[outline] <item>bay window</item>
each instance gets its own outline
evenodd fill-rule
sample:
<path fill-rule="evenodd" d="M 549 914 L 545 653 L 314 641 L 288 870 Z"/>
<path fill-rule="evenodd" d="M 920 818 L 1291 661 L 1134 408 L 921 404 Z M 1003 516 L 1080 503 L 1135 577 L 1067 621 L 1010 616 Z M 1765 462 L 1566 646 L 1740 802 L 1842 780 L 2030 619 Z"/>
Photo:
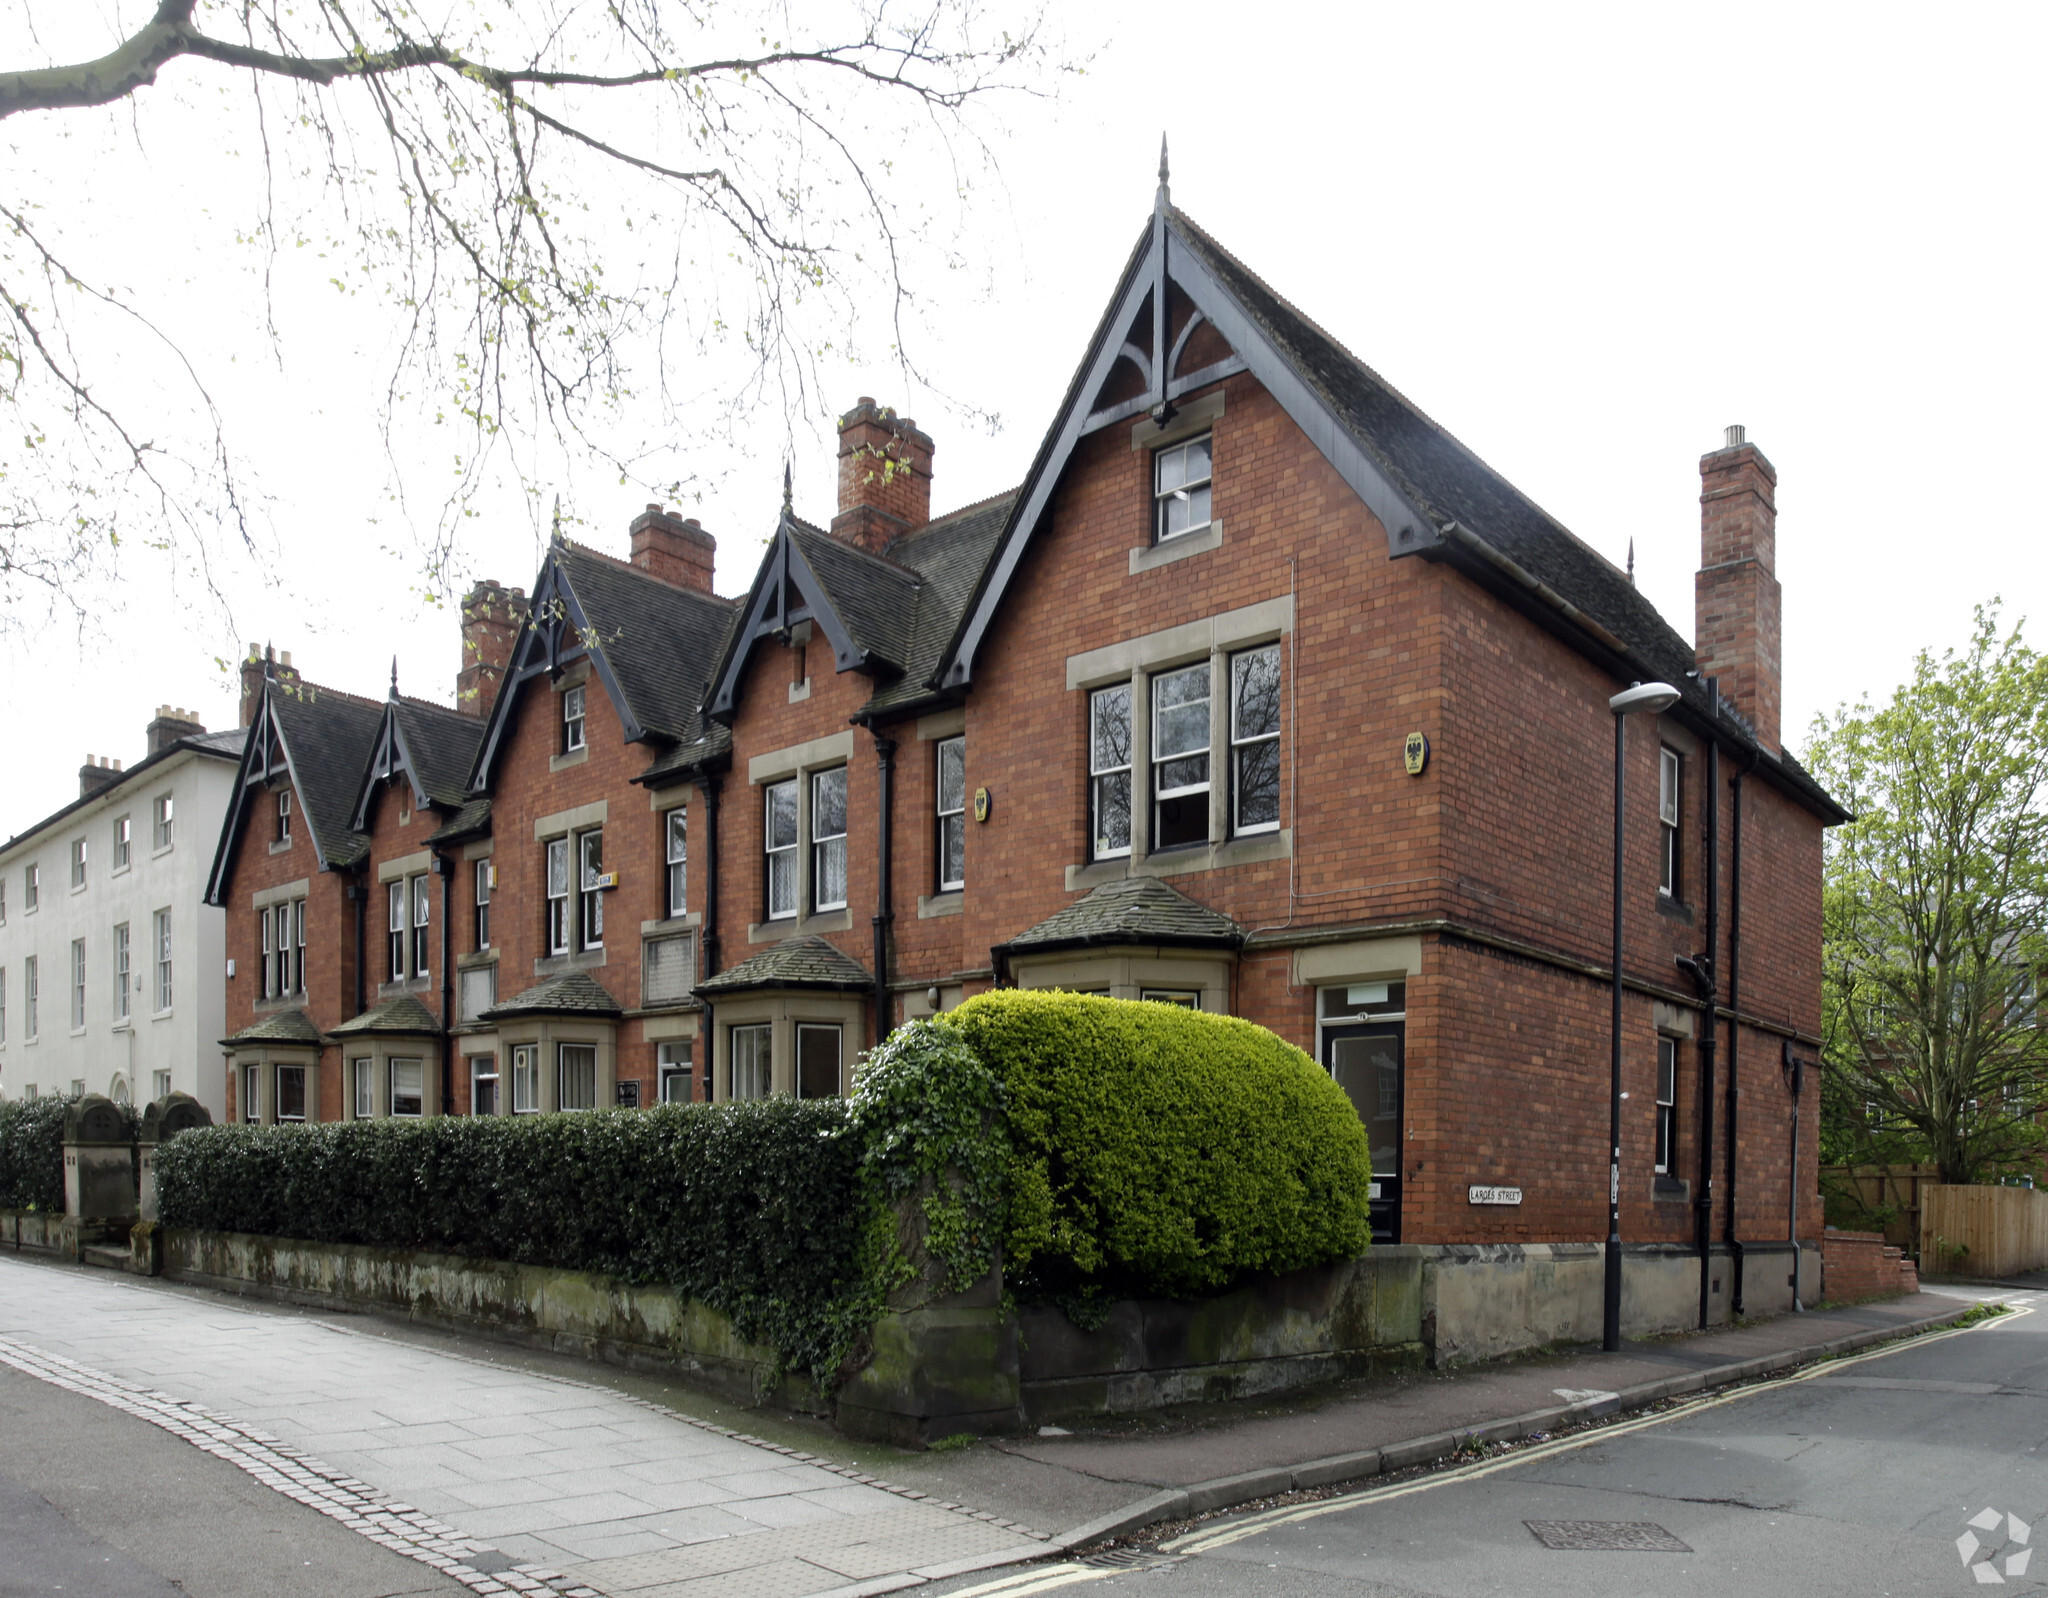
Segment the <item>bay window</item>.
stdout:
<path fill-rule="evenodd" d="M 558 1047 L 558 1069 L 559 1109 L 566 1111 L 590 1110 L 597 1108 L 597 1051 L 594 1045 L 562 1043 Z"/>

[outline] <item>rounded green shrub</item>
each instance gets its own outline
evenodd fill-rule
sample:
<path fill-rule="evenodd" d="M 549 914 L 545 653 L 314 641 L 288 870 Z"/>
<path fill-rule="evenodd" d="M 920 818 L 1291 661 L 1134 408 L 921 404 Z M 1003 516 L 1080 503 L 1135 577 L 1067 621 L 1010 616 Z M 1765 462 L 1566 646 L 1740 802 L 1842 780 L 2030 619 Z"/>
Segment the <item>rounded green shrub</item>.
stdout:
<path fill-rule="evenodd" d="M 1357 1256 L 1368 1247 L 1370 1159 L 1367 1135 L 1346 1095 L 1304 1052 L 1255 1023 L 1166 1005 L 1055 992 L 1003 990 L 972 998 L 946 1018 L 1003 1083 L 1012 1145 L 1005 1266 L 1009 1283 L 1024 1296 L 1069 1301 L 1128 1295 L 1191 1296 L 1218 1291 L 1251 1272 L 1281 1272 Z"/>
<path fill-rule="evenodd" d="M 0 1102 L 0 1208 L 52 1212 L 64 1209 L 63 1127 L 66 1112 L 73 1099 L 48 1095 L 39 1099 Z"/>

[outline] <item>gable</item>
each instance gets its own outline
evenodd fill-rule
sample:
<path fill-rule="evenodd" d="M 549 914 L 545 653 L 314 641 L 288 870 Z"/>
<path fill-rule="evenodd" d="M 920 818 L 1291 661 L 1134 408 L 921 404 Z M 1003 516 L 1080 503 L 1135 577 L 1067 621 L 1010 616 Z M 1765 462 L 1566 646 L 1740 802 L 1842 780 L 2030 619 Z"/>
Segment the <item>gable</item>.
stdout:
<path fill-rule="evenodd" d="M 835 671 L 870 668 L 875 658 L 857 639 L 814 564 L 797 540 L 795 519 L 786 512 L 765 555 L 712 680 L 705 706 L 705 715 L 727 723 L 736 711 L 739 693 L 755 648 L 764 640 L 779 640 L 791 627 L 805 620 L 812 621 L 833 651 Z"/>
<path fill-rule="evenodd" d="M 360 771 L 376 736 L 378 710 L 371 704 L 296 681 L 288 685 L 268 676 L 247 735 L 205 894 L 206 903 L 223 907 L 231 888 L 237 853 L 253 812 L 278 778 L 288 779 L 294 795 L 294 811 L 323 871 L 352 865 L 368 841 L 352 825 Z"/>

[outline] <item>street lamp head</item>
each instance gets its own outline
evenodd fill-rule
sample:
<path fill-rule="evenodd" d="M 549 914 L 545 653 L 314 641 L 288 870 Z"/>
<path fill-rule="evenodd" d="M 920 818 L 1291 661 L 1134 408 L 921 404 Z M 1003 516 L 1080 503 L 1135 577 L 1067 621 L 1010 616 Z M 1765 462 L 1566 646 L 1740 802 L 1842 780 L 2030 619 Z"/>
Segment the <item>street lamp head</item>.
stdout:
<path fill-rule="evenodd" d="M 1635 712 L 1660 713 L 1678 701 L 1681 696 L 1679 690 L 1663 682 L 1636 683 L 1628 689 L 1610 698 L 1608 702 L 1610 712 L 1617 716 L 1624 716 Z"/>

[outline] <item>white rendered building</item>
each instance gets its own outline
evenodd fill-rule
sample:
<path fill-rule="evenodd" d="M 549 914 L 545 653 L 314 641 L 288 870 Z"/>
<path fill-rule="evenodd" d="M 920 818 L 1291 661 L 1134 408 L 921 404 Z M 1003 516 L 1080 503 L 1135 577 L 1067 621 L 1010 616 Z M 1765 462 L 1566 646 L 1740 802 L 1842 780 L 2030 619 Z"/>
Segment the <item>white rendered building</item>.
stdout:
<path fill-rule="evenodd" d="M 225 915 L 203 904 L 205 885 L 246 733 L 241 729 L 211 734 L 184 712 L 165 705 L 148 727 L 148 755 L 129 769 L 91 757 L 80 771 L 81 798 L 0 845 L 0 1099 L 95 1092 L 139 1106 L 172 1090 L 191 1093 L 219 1119 L 225 1110 L 219 1043 L 225 1032 Z"/>

